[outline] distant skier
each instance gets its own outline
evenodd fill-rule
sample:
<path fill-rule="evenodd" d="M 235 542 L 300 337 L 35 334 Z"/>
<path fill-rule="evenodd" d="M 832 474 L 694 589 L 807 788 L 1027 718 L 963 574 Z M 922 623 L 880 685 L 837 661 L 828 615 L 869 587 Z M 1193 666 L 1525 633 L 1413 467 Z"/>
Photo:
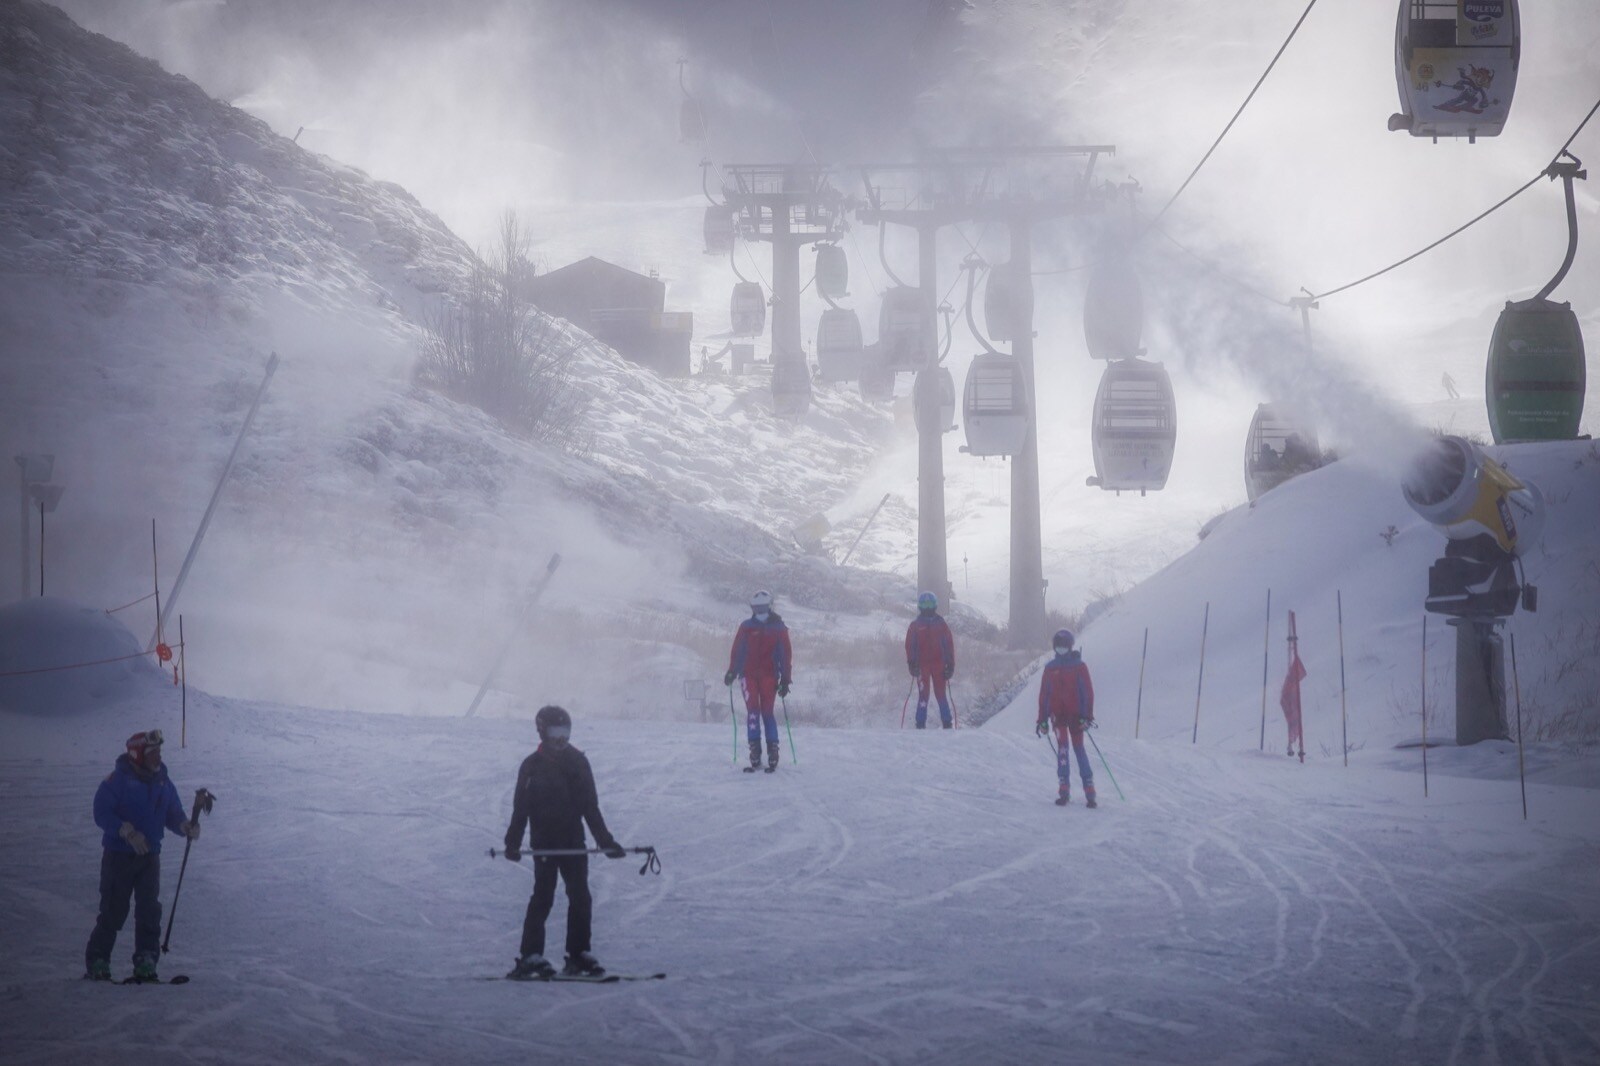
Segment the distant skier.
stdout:
<path fill-rule="evenodd" d="M 1059 787 L 1056 805 L 1065 806 L 1070 802 L 1070 768 L 1068 742 L 1076 759 L 1082 780 L 1086 806 L 1093 809 L 1097 806 L 1091 766 L 1084 745 L 1084 731 L 1093 726 L 1094 693 L 1088 669 L 1081 656 L 1074 648 L 1075 639 L 1071 631 L 1062 628 L 1052 638 L 1055 657 L 1043 670 L 1040 687 L 1036 735 L 1043 736 L 1053 726 L 1056 736 Z"/>
<path fill-rule="evenodd" d="M 109 955 L 129 914 L 131 896 L 135 918 L 134 981 L 157 981 L 162 910 L 160 899 L 160 853 L 165 829 L 195 840 L 199 834 L 199 824 L 187 820 L 177 789 L 170 780 L 161 758 L 163 737 L 159 728 L 132 734 L 111 773 L 98 785 L 93 804 L 94 821 L 103 830 L 98 919 L 86 947 L 86 977 L 95 980 L 110 980 Z"/>
<path fill-rule="evenodd" d="M 505 836 L 505 858 L 519 862 L 525 827 L 532 851 L 573 851 L 577 854 L 533 856 L 534 884 L 525 915 L 519 958 L 507 977 L 520 980 L 548 979 L 556 970 L 544 957 L 545 923 L 553 906 L 558 874 L 565 887 L 568 902 L 564 975 L 601 978 L 606 973 L 591 952 L 592 899 L 587 879 L 588 859 L 583 823 L 587 822 L 596 842 L 608 858 L 622 858 L 627 853 L 609 832 L 599 809 L 593 772 L 585 755 L 569 743 L 573 723 L 567 710 L 550 704 L 538 710 L 535 721 L 541 745 L 523 761 L 518 771 L 511 822 Z"/>
<path fill-rule="evenodd" d="M 764 729 L 767 748 L 767 772 L 774 772 L 779 762 L 779 735 L 774 710 L 776 697 L 786 697 L 791 683 L 792 652 L 787 626 L 773 609 L 771 592 L 759 590 L 751 597 L 752 616 L 741 623 L 734 639 L 724 683 L 730 687 L 734 680 L 742 678 L 742 691 L 747 709 L 747 731 L 751 771 L 760 767 L 762 734 Z"/>
<path fill-rule="evenodd" d="M 954 725 L 947 686 L 955 671 L 955 658 L 952 634 L 945 620 L 937 613 L 938 601 L 934 593 L 924 591 L 918 597 L 919 615 L 909 624 L 905 639 L 905 649 L 909 674 L 917 680 L 918 697 L 915 721 L 916 729 L 925 729 L 931 687 L 938 703 L 943 728 L 950 729 Z"/>

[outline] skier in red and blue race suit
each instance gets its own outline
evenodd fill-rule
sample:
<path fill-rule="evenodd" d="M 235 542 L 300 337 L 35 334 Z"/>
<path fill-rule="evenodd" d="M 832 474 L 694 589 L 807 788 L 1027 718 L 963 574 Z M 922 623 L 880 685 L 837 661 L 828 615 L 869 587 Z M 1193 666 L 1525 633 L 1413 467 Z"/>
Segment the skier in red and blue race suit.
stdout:
<path fill-rule="evenodd" d="M 760 766 L 762 733 L 764 728 L 769 771 L 777 767 L 779 759 L 779 737 L 774 708 L 775 697 L 786 697 L 791 683 L 792 653 L 787 626 L 773 609 L 771 592 L 760 590 L 751 599 L 752 616 L 741 623 L 734 639 L 724 683 L 730 686 L 736 678 L 742 678 L 742 689 L 747 709 L 747 732 L 752 770 Z"/>
<path fill-rule="evenodd" d="M 1080 772 L 1087 807 L 1097 807 L 1092 770 L 1084 745 L 1084 731 L 1094 725 L 1094 692 L 1088 669 L 1079 652 L 1074 649 L 1075 637 L 1069 630 L 1062 629 L 1053 636 L 1055 657 L 1044 669 L 1041 679 L 1036 734 L 1042 736 L 1053 726 L 1056 734 L 1059 790 L 1056 805 L 1065 806 L 1070 800 L 1070 781 L 1069 742 Z"/>
<path fill-rule="evenodd" d="M 950 729 L 953 725 L 952 711 L 946 687 L 956 668 L 952 634 L 946 622 L 937 612 L 938 600 L 932 592 L 922 592 L 918 598 L 919 616 L 908 625 L 905 642 L 908 670 L 919 686 L 915 724 L 917 729 L 925 729 L 930 686 L 938 702 L 943 729 Z"/>
<path fill-rule="evenodd" d="M 94 822 L 103 831 L 98 919 L 86 947 L 86 977 L 96 980 L 110 980 L 109 959 L 118 935 L 126 921 L 132 900 L 135 920 L 134 981 L 156 981 L 161 930 L 160 855 L 164 831 L 169 830 L 194 840 L 199 834 L 199 825 L 187 819 L 181 800 L 161 758 L 163 738 L 160 730 L 149 730 L 131 735 L 111 774 L 100 783 L 93 801 Z"/>

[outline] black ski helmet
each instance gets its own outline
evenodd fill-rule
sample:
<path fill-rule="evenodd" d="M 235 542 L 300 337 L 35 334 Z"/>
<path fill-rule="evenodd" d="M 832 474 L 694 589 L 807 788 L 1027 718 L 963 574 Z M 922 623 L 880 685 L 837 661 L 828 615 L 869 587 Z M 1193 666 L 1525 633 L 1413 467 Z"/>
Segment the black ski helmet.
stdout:
<path fill-rule="evenodd" d="M 1053 647 L 1058 649 L 1063 647 L 1070 649 L 1074 646 L 1075 642 L 1074 634 L 1068 629 L 1060 629 L 1054 635 L 1052 643 Z"/>
<path fill-rule="evenodd" d="M 536 729 L 541 740 L 558 739 L 566 740 L 570 738 L 572 723 L 570 714 L 562 707 L 554 705 L 546 705 L 537 712 L 535 721 Z"/>

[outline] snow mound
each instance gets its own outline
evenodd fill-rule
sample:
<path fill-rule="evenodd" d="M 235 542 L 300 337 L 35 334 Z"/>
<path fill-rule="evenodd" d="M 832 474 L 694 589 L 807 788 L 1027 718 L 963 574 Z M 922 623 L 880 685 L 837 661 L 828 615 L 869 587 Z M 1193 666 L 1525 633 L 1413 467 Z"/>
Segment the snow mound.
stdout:
<path fill-rule="evenodd" d="M 70 715 L 149 694 L 163 679 L 131 632 L 107 613 L 50 596 L 0 605 L 0 709 L 36 716 Z"/>

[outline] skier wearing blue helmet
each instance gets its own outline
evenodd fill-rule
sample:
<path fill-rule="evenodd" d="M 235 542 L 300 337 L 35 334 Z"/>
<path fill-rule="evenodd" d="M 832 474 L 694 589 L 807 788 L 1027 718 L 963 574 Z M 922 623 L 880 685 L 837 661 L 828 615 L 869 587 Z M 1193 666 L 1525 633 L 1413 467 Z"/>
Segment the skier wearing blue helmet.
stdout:
<path fill-rule="evenodd" d="M 943 729 L 953 728 L 953 717 L 947 687 L 955 671 L 955 657 L 952 634 L 946 622 L 937 612 L 938 600 L 934 593 L 924 591 L 918 598 L 919 615 L 908 626 L 905 642 L 908 671 L 918 684 L 918 698 L 915 723 L 917 729 L 926 728 L 930 687 L 937 700 Z"/>

